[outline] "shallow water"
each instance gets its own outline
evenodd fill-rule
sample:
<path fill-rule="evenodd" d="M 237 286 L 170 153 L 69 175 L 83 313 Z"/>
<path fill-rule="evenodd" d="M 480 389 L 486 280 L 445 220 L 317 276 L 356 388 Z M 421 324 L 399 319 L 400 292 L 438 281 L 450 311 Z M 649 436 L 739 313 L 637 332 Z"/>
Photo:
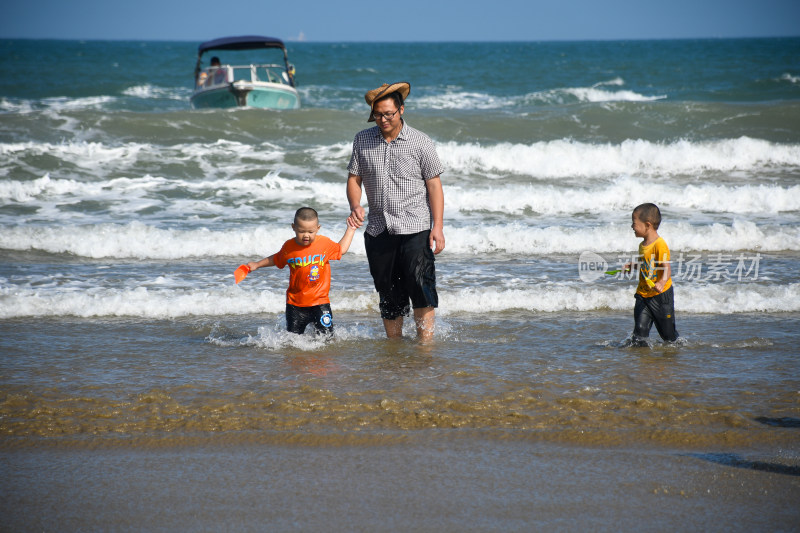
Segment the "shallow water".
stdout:
<path fill-rule="evenodd" d="M 411 340 L 386 340 L 372 315 L 337 317 L 337 339 L 327 344 L 310 336 L 297 337 L 284 332 L 281 318 L 262 315 L 170 321 L 53 319 L 5 321 L 2 326 L 3 386 L 0 424 L 7 444 L 47 441 L 54 438 L 74 443 L 113 442 L 122 437 L 140 442 L 177 442 L 223 431 L 229 441 L 248 441 L 262 434 L 278 441 L 297 439 L 347 442 L 352 435 L 380 444 L 385 436 L 435 429 L 480 429 L 533 439 L 591 445 L 655 445 L 689 449 L 754 447 L 765 450 L 776 447 L 799 452 L 796 431 L 778 431 L 758 419 L 799 418 L 796 348 L 799 315 L 782 313 L 778 329 L 774 315 L 680 315 L 681 330 L 693 332 L 674 347 L 654 341 L 651 348 L 624 348 L 622 341 L 632 321 L 628 315 L 608 311 L 604 313 L 521 313 L 495 317 L 489 322 L 447 316 L 441 318 L 435 344 L 422 346 Z"/>

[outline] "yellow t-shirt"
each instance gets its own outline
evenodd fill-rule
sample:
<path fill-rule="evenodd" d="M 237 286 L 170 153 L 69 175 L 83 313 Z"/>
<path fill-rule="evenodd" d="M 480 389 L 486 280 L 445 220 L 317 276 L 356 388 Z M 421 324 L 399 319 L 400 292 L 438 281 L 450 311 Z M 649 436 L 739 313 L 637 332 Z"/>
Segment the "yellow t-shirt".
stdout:
<path fill-rule="evenodd" d="M 650 298 L 659 294 L 647 281 L 648 279 L 653 285 L 657 282 L 661 274 L 663 269 L 662 265 L 670 261 L 670 252 L 666 242 L 660 237 L 650 245 L 645 246 L 640 243 L 638 248 L 639 262 L 639 281 L 636 293 L 646 298 Z M 671 277 L 667 279 L 662 292 L 668 290 L 672 285 Z"/>

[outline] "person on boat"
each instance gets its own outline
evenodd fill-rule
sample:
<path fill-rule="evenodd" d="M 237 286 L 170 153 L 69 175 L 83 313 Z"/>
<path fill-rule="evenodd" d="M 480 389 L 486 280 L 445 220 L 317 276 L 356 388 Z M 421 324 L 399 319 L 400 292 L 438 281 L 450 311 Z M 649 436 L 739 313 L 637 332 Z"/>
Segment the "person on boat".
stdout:
<path fill-rule="evenodd" d="M 222 67 L 220 59 L 216 56 L 211 58 L 209 71 L 214 84 L 223 83 L 227 81 L 227 69 Z"/>
<path fill-rule="evenodd" d="M 198 76 L 197 81 L 197 86 L 200 87 L 207 84 L 211 84 L 213 79 L 217 84 L 225 72 L 223 71 L 216 72 L 221 66 L 220 60 L 216 55 L 210 59 L 210 65 L 208 71 L 201 71 Z M 220 76 L 219 80 L 215 79 Z M 208 76 L 210 72 L 212 75 Z"/>
<path fill-rule="evenodd" d="M 405 81 L 381 86 L 364 94 L 366 102 L 370 107 L 368 122 L 376 121 L 377 125 L 359 132 L 354 139 L 352 153 L 348 169 L 347 196 L 351 212 L 349 219 L 358 228 L 365 222 L 365 211 L 361 204 L 362 186 L 366 190 L 369 212 L 365 236 L 365 246 L 370 269 L 379 298 L 379 308 L 387 337 L 402 337 L 403 318 L 413 308 L 418 339 L 425 342 L 433 338 L 435 323 L 435 309 L 438 305 L 434 256 L 445 248 L 443 228 L 444 198 L 440 175 L 444 171 L 433 142 L 427 135 L 409 126 L 403 119 L 405 101 L 410 91 L 410 84 Z"/>

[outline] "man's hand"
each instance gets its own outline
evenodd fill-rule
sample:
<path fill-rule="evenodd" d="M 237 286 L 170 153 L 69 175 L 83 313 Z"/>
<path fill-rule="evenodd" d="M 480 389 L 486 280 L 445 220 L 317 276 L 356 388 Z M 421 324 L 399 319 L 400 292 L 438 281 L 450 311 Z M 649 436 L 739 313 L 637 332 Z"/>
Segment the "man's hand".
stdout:
<path fill-rule="evenodd" d="M 430 232 L 429 243 L 429 247 L 433 250 L 434 254 L 438 254 L 445 249 L 445 238 L 441 227 L 434 226 Z"/>
<path fill-rule="evenodd" d="M 353 228 L 360 228 L 363 224 L 365 217 L 365 211 L 362 206 L 358 205 L 351 210 L 351 213 L 347 220 L 350 225 L 351 223 Z"/>

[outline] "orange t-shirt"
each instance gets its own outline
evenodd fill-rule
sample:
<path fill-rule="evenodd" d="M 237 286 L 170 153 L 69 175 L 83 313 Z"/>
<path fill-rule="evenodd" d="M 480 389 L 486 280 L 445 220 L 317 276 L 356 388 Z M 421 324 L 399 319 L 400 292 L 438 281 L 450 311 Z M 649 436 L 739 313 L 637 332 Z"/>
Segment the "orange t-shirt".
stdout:
<path fill-rule="evenodd" d="M 670 252 L 665 240 L 660 237 L 649 245 L 645 246 L 640 243 L 638 248 L 640 276 L 636 292 L 645 298 L 649 298 L 655 296 L 659 293 L 647 283 L 649 279 L 652 284 L 656 283 L 661 276 L 665 263 L 670 263 Z M 662 291 L 668 290 L 672 285 L 672 280 L 670 276 L 667 280 Z"/>
<path fill-rule="evenodd" d="M 287 303 L 299 307 L 308 307 L 330 303 L 329 296 L 331 277 L 328 261 L 341 259 L 342 255 L 340 245 L 327 237 L 318 235 L 312 244 L 306 246 L 300 245 L 293 239 L 286 241 L 280 251 L 272 256 L 276 266 L 281 269 L 288 265 L 290 266 L 290 283 L 286 293 Z"/>

